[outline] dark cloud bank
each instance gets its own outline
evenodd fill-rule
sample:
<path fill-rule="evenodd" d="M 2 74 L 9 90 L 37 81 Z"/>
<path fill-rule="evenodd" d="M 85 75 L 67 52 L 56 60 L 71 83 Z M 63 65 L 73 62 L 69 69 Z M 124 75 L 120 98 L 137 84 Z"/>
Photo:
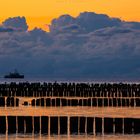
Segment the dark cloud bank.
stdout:
<path fill-rule="evenodd" d="M 84 12 L 75 18 L 68 15 L 63 15 L 58 18 L 53 20 L 50 26 L 50 32 L 46 32 L 40 29 L 35 29 L 31 31 L 28 31 L 28 26 L 24 17 L 20 17 L 10 18 L 3 22 L 0 28 L 0 71 L 1 75 L 2 75 L 16 68 L 20 71 L 24 73 L 28 76 L 41 76 L 50 77 L 69 78 L 96 79 L 100 78 L 105 79 L 110 78 L 114 79 L 117 78 L 132 79 L 139 78 L 140 72 L 140 23 L 136 22 L 126 22 L 116 18 L 111 18 L 106 15 L 92 13 L 90 12 Z"/>

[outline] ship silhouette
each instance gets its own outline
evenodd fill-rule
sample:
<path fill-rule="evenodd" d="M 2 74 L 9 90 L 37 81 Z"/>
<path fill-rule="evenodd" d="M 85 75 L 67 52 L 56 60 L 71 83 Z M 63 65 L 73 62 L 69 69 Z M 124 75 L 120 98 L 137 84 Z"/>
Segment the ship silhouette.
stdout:
<path fill-rule="evenodd" d="M 22 78 L 23 80 L 24 76 L 25 75 L 20 74 L 16 69 L 14 72 L 10 72 L 9 74 L 4 76 L 4 78 Z"/>

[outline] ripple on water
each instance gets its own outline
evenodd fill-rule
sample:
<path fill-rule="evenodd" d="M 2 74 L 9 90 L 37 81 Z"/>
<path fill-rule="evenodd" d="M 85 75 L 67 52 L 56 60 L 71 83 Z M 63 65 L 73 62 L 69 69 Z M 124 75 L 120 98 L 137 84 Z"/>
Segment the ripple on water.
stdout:
<path fill-rule="evenodd" d="M 70 135 L 72 136 L 61 135 L 55 136 L 57 135 L 52 136 L 44 135 L 28 135 L 18 134 L 16 135 L 0 135 L 0 140 L 24 140 L 22 139 L 27 140 L 140 140 L 140 135 L 108 135 L 102 136 L 98 135 L 100 136 L 84 135 Z"/>

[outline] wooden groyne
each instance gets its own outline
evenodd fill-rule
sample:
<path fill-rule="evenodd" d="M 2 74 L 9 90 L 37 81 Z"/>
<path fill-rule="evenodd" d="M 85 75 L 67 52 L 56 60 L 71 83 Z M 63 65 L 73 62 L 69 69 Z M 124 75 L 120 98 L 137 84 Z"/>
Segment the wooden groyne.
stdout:
<path fill-rule="evenodd" d="M 0 96 L 6 96 L 11 97 L 9 96 L 20 97 L 109 97 L 113 98 L 120 97 L 140 97 L 140 84 L 122 84 L 124 83 L 114 84 L 106 83 L 102 84 L 76 83 L 33 83 L 6 83 L 4 84 L 0 84 Z"/>
<path fill-rule="evenodd" d="M 140 84 L 130 84 L 116 83 L 112 84 L 108 83 L 101 84 L 93 83 L 32 83 L 25 82 L 27 83 L 8 83 L 0 84 L 0 134 L 6 134 L 17 133 L 28 134 L 67 135 L 74 135 L 72 134 L 81 135 L 81 134 L 88 135 L 92 135 L 117 134 L 140 134 L 140 113 L 139 109 L 140 105 Z"/>
<path fill-rule="evenodd" d="M 116 97 L 110 98 L 112 97 L 69 97 L 40 97 L 42 98 L 36 97 L 32 97 L 30 100 L 30 102 L 26 101 L 23 104 L 27 106 L 29 105 L 34 106 L 51 107 L 55 107 L 72 106 L 81 106 L 98 107 L 140 107 L 140 98 L 138 97 Z M 0 107 L 17 107 L 19 106 L 19 102 L 22 97 L 0 97 Z M 26 97 L 23 98 L 26 100 Z"/>
<path fill-rule="evenodd" d="M 41 83 L 29 83 L 25 82 L 27 83 L 10 83 L 0 84 L 0 106 L 9 106 L 8 101 L 8 100 L 12 100 L 10 104 L 10 106 L 19 106 L 19 98 L 23 97 L 34 98 L 31 103 L 25 102 L 25 105 L 31 104 L 33 106 L 46 106 L 48 107 L 53 106 L 57 107 L 62 106 L 78 106 L 109 107 L 140 107 L 140 84 L 126 84 L 118 83 L 114 84 L 106 83 L 102 84 L 76 83 Z"/>
<path fill-rule="evenodd" d="M 81 106 L 98 107 L 140 107 L 140 99 L 138 98 L 124 98 L 126 97 L 118 98 L 101 97 L 96 97 L 80 98 L 70 98 L 62 97 L 64 98 L 58 97 L 54 97 L 50 98 L 37 98 L 32 100 L 31 103 L 32 106 L 38 106 L 49 107 L 53 107 L 70 106 Z"/>
<path fill-rule="evenodd" d="M 30 116 L 0 116 L 0 133 L 4 134 L 7 133 L 11 134 L 12 133 L 24 133 L 22 134 L 33 133 L 38 134 L 38 133 L 51 135 L 55 134 L 56 135 L 69 135 L 74 134 L 78 135 L 83 134 L 96 135 L 101 134 L 99 135 L 110 134 L 140 134 L 140 119 L 138 118 L 108 118 L 88 117 L 80 117 L 70 116 L 72 117 L 66 116 L 59 116 L 61 117 L 55 116 L 34 116 L 36 117 Z"/>
<path fill-rule="evenodd" d="M 6 107 L 4 106 L 9 107 L 15 107 L 19 106 L 19 99 L 14 97 L 0 97 L 0 107 Z"/>

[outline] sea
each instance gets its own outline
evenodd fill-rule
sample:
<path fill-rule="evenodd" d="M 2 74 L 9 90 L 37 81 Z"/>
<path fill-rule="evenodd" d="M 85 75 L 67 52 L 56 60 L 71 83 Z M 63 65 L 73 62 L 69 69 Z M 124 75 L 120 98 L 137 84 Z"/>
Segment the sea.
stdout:
<path fill-rule="evenodd" d="M 40 134 L 36 135 L 36 134 L 7 134 L 3 135 L 0 135 L 0 140 L 140 140 L 140 135 L 122 135 L 124 134 L 118 135 L 99 135 L 95 136 L 91 135 L 49 135 L 51 136 Z M 33 78 L 17 79 L 8 79 L 0 78 L 0 83 L 4 83 L 17 82 L 15 83 L 22 82 L 41 82 L 39 83 L 48 82 L 60 82 L 58 83 L 65 82 L 74 82 L 79 83 L 83 82 L 88 83 L 109 83 L 121 83 L 119 82 L 128 83 L 140 83 L 140 81 L 138 80 L 133 81 L 131 80 L 122 80 L 124 79 L 118 80 L 89 80 L 91 79 L 83 80 L 77 80 L 57 79 L 38 78 Z M 19 111 L 21 111 L 20 106 L 18 109 L 14 108 L 14 111 L 18 114 L 22 113 Z M 89 109 L 87 108 L 89 114 L 93 112 L 89 106 Z M 32 108 L 25 110 L 28 111 L 27 114 L 31 112 Z M 4 108 L 0 108 L 0 113 L 4 111 L 5 110 Z M 138 109 L 137 110 L 138 115 L 140 111 L 139 109 Z M 69 112 L 69 114 L 73 113 L 74 112 Z M 49 110 L 51 113 L 51 108 Z M 94 110 L 96 113 L 95 107 Z M 52 107 L 52 111 L 53 113 L 53 109 Z M 79 110 L 80 111 L 81 111 L 80 107 Z M 113 107 L 112 110 L 113 111 L 114 111 Z M 58 112 L 61 113 L 61 111 Z M 63 113 L 63 108 L 62 111 Z M 126 108 L 125 110 L 127 110 Z M 11 110 L 12 112 L 12 109 Z"/>
<path fill-rule="evenodd" d="M 6 135 L 8 136 L 2 135 L 0 136 L 0 140 L 140 140 L 140 136 L 138 135 L 113 135 L 97 136 L 91 136 L 85 135 L 87 136 L 82 135 L 80 136 L 73 136 L 75 135 L 69 136 L 64 136 L 58 135 L 60 136 L 53 136 L 37 135 L 25 135 L 19 134 L 17 135 Z"/>
<path fill-rule="evenodd" d="M 62 83 L 60 82 L 65 83 L 65 82 L 70 83 L 74 82 L 77 83 L 140 83 L 140 78 L 134 78 L 136 79 L 129 78 L 125 79 L 127 78 L 109 78 L 105 79 L 101 78 L 90 78 L 84 79 L 86 78 L 82 79 L 84 78 L 62 78 L 44 77 L 40 76 L 38 77 L 26 77 L 23 79 L 8 79 L 0 77 L 0 83 L 4 83 L 17 82 L 15 83 L 24 82 L 30 82 L 28 83 L 37 82 L 41 82 L 39 83 L 48 82 L 55 82 Z"/>

